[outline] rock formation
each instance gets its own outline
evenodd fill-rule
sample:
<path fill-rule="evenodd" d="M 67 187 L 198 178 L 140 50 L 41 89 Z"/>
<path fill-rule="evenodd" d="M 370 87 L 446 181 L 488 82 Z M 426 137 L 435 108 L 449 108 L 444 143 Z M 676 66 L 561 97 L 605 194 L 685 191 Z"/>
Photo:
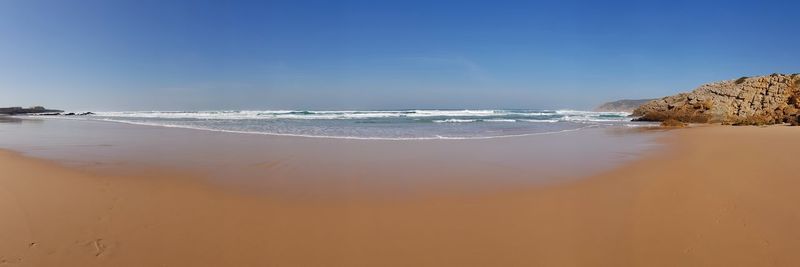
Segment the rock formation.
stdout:
<path fill-rule="evenodd" d="M 594 109 L 594 111 L 603 112 L 631 112 L 640 106 L 655 99 L 638 99 L 634 100 L 624 99 L 626 100 L 621 100 L 609 102 L 603 104 Z"/>
<path fill-rule="evenodd" d="M 713 122 L 728 124 L 765 124 L 788 123 L 797 124 L 800 107 L 800 74 L 773 74 L 766 76 L 748 77 L 711 83 L 700 86 L 691 92 L 674 95 L 651 101 L 642 105 L 633 111 L 633 116 L 637 116 L 640 121 L 661 121 L 672 119 L 684 122 L 700 123 Z"/>
<path fill-rule="evenodd" d="M 34 106 L 36 107 L 26 108 L 18 107 L 0 108 L 0 114 L 5 115 L 17 115 L 26 114 L 47 113 L 59 113 L 64 111 L 59 110 L 55 110 L 47 109 L 43 107 L 39 106 Z"/>

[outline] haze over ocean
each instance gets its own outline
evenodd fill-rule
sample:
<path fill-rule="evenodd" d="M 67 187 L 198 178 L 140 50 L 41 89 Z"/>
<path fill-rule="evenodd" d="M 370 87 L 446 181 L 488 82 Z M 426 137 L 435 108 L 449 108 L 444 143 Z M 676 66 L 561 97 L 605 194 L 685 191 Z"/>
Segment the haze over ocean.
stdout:
<path fill-rule="evenodd" d="M 798 42 L 796 12 L 800 5 L 797 1 L 443 1 L 79 1 L 33 1 L 12 0 L 0 2 L 0 95 L 0 106 L 40 105 L 71 110 L 115 111 L 126 110 L 260 110 L 453 109 L 588 109 L 609 99 L 658 97 L 684 91 L 706 82 L 777 72 L 796 72 L 800 67 L 800 54 L 795 53 Z"/>

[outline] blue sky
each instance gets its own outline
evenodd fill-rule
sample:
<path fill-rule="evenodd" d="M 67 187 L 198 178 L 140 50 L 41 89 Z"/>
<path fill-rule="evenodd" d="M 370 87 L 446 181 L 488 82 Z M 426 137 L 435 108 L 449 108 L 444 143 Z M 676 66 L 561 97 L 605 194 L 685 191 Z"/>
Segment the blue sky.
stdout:
<path fill-rule="evenodd" d="M 0 4 L 0 106 L 39 105 L 78 110 L 322 109 L 477 108 L 589 108 L 609 99 L 658 97 L 691 89 L 702 83 L 751 75 L 800 72 L 798 1 L 356 1 L 70 1 L 2 0 Z"/>

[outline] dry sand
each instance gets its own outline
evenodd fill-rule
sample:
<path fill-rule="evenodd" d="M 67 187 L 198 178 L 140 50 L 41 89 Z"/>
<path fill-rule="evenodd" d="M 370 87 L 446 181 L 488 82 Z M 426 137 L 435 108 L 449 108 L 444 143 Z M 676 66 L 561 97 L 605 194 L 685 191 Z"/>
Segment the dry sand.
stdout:
<path fill-rule="evenodd" d="M 355 197 L 329 200 L 273 199 L 264 195 L 243 193 L 205 183 L 190 174 L 151 169 L 131 174 L 108 175 L 67 168 L 51 162 L 23 157 L 10 151 L 0 153 L 0 266 L 800 266 L 800 175 L 797 170 L 796 155 L 800 148 L 800 128 L 780 127 L 717 127 L 674 130 L 665 140 L 669 149 L 597 176 L 559 185 L 518 188 L 512 191 L 467 195 L 430 194 L 423 197 L 372 201 Z"/>

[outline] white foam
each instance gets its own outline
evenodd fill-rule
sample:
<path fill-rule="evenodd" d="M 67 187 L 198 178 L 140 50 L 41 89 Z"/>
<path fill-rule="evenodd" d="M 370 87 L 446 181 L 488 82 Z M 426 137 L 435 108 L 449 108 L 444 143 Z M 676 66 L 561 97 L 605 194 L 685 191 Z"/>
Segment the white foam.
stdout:
<path fill-rule="evenodd" d="M 512 119 L 487 119 L 482 121 L 486 122 L 515 122 L 518 120 Z"/>
<path fill-rule="evenodd" d="M 389 141 L 403 141 L 426 140 L 480 140 L 504 138 L 547 135 L 571 132 L 597 127 L 599 125 L 589 125 L 572 129 L 567 129 L 556 131 L 519 134 L 508 135 L 488 136 L 460 137 L 454 137 L 437 135 L 434 137 L 399 137 L 395 138 L 389 137 L 370 137 L 348 136 L 309 135 L 265 132 L 243 131 L 225 130 L 183 125 L 165 124 L 125 121 L 123 120 L 103 119 L 99 120 L 100 121 L 135 125 L 155 127 L 175 128 L 206 131 L 241 134 L 250 134 L 276 136 L 312 138 L 337 139 L 364 140 Z"/>
<path fill-rule="evenodd" d="M 475 122 L 478 120 L 466 119 L 447 119 L 443 120 L 435 120 L 432 122 L 441 123 L 466 123 Z"/>
<path fill-rule="evenodd" d="M 561 120 L 555 119 L 521 119 L 516 121 L 527 122 L 542 122 L 553 123 L 558 122 Z"/>
<path fill-rule="evenodd" d="M 472 139 L 485 139 L 515 136 L 537 135 L 542 133 L 519 134 L 500 136 L 492 135 L 504 130 L 491 127 L 505 127 L 506 124 L 493 124 L 497 123 L 520 123 L 519 128 L 512 131 L 523 131 L 526 126 L 532 131 L 541 131 L 539 124 L 556 124 L 552 128 L 575 128 L 617 126 L 632 127 L 624 124 L 638 125 L 629 122 L 628 113 L 620 112 L 598 112 L 571 110 L 413 110 L 333 111 L 273 110 L 249 110 L 241 111 L 229 110 L 227 111 L 150 111 L 98 112 L 94 115 L 76 117 L 76 119 L 88 119 L 141 125 L 239 133 L 325 138 L 380 140 Z M 395 136 L 407 135 L 411 137 L 385 137 L 393 127 L 403 128 Z M 381 123 L 378 128 L 362 126 L 357 122 L 370 122 Z M 453 124 L 449 126 L 440 125 L 441 133 L 429 124 L 423 127 L 424 123 Z M 358 121 L 342 123 L 323 122 L 327 120 L 349 120 Z M 391 126 L 396 121 L 402 123 L 414 123 Z M 414 126 L 424 130 L 416 132 Z M 459 133 L 445 134 L 454 130 Z M 317 120 L 310 123 L 300 121 Z M 466 137 L 457 135 L 475 135 Z M 367 121 L 371 119 L 380 119 L 375 121 Z M 296 129 L 292 127 L 306 127 Z"/>
<path fill-rule="evenodd" d="M 495 110 L 406 110 L 384 111 L 316 111 L 288 110 L 247 110 L 241 111 L 146 111 L 106 112 L 97 112 L 94 116 L 121 118 L 119 117 L 134 118 L 175 119 L 193 119 L 208 120 L 213 119 L 236 120 L 269 119 L 300 119 L 313 120 L 336 119 L 359 119 L 382 118 L 393 118 L 408 117 L 413 118 L 436 117 L 478 117 L 501 116 L 539 116 L 554 115 L 557 111 L 517 111 Z"/>

